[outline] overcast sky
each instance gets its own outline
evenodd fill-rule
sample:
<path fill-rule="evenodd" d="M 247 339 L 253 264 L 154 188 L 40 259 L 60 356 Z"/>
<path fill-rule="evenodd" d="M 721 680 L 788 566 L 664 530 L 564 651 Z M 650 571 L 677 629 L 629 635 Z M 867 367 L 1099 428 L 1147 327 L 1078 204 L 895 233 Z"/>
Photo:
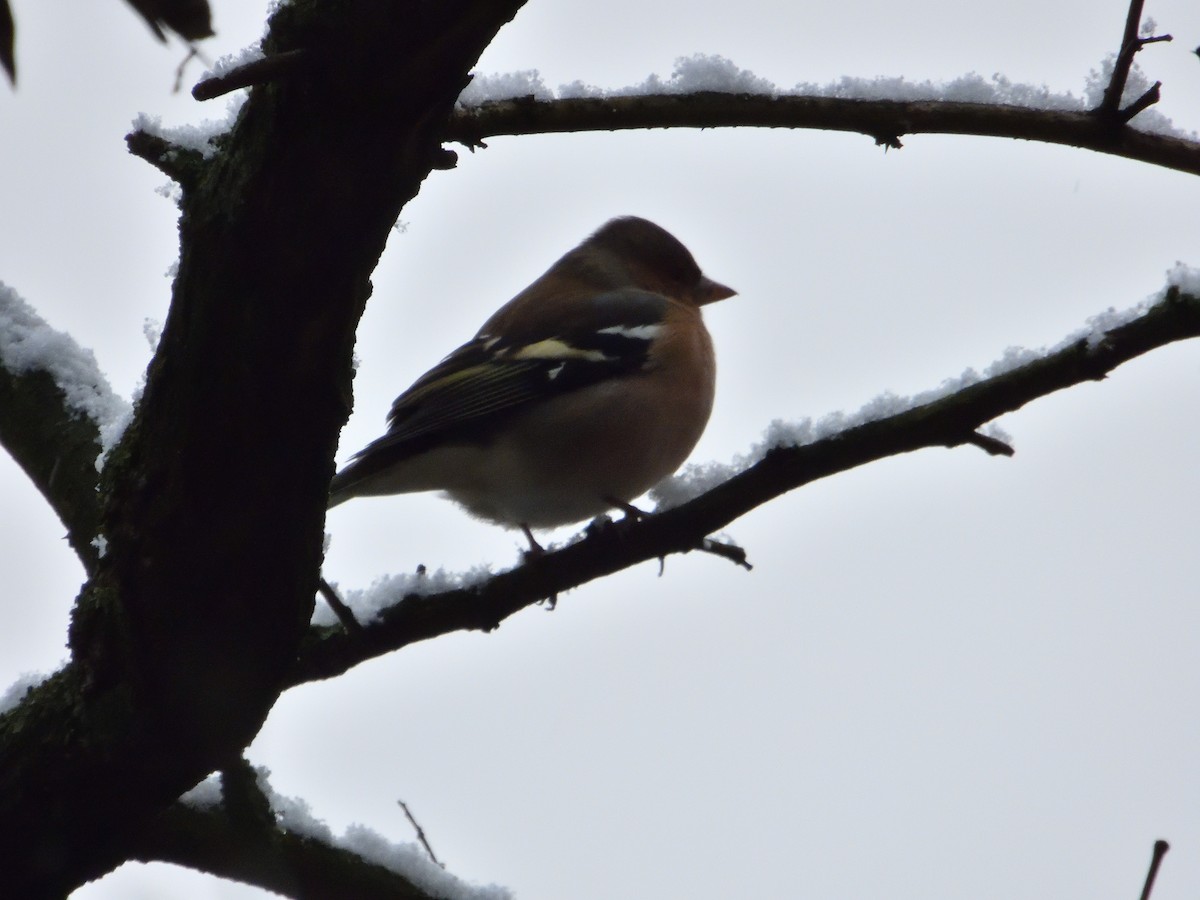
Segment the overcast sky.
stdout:
<path fill-rule="evenodd" d="M 1200 551 L 1200 343 L 1175 345 L 999 420 L 1018 450 L 1007 460 L 967 447 L 895 458 L 809 486 L 745 517 L 729 530 L 756 566 L 750 574 L 713 557 L 685 556 L 642 566 L 562 596 L 557 610 L 527 609 L 490 635 L 463 634 L 418 645 L 283 696 L 249 753 L 281 793 L 303 797 L 335 831 L 358 821 L 399 842 L 413 835 L 394 801 L 405 799 L 453 873 L 508 886 L 521 900 L 756 897 L 887 898 L 1137 897 L 1155 838 L 1172 841 L 1155 900 L 1200 895 Z M 754 443 L 770 421 L 854 410 L 882 392 L 915 393 L 998 358 L 1008 346 L 1049 346 L 1106 308 L 1132 306 L 1160 288 L 1176 260 L 1200 266 L 1200 178 L 1083 151 L 974 137 L 910 136 L 886 155 L 865 136 L 786 130 L 678 131 L 499 139 L 427 181 L 389 242 L 359 334 L 355 413 L 343 435 L 341 460 L 380 434 L 391 399 L 567 249 L 614 214 L 642 214 L 676 233 L 711 276 L 738 289 L 740 296 L 705 310 L 719 357 L 717 409 L 693 460 L 728 460 Z M 0 89 L 0 279 L 95 353 L 116 390 L 129 396 L 150 358 L 143 322 L 165 318 L 178 235 L 164 177 L 125 151 L 123 136 L 139 111 L 182 123 L 223 115 L 223 99 L 202 105 L 171 91 L 181 45 L 159 46 L 123 3 L 17 1 L 19 89 Z M 550 87 L 576 80 L 611 88 L 670 73 L 677 56 L 716 52 L 784 87 L 852 75 L 950 79 L 972 71 L 1082 94 L 1086 77 L 1119 42 L 1126 6 L 1114 0 L 1015 0 L 1002 4 L 844 0 L 835 6 L 765 0 L 688 6 L 643 0 L 533 0 L 483 56 L 481 72 L 537 68 Z M 5 574 L 0 683 L 61 663 L 69 609 L 82 577 L 57 522 L 16 466 L 0 458 L 0 568 Z M 348 588 L 423 564 L 453 571 L 517 561 L 520 536 L 473 521 L 446 500 L 414 496 L 353 501 L 330 514 L 327 576 Z M 1164 87 L 1160 110 L 1182 128 L 1200 128 L 1200 7 L 1186 0 L 1150 0 L 1146 12 L 1177 41 L 1144 50 L 1139 64 Z M 261 892 L 164 866 L 128 866 L 74 895 L 81 899 L 262 897 Z M 258 39 L 265 4 L 216 0 L 213 57 Z"/>

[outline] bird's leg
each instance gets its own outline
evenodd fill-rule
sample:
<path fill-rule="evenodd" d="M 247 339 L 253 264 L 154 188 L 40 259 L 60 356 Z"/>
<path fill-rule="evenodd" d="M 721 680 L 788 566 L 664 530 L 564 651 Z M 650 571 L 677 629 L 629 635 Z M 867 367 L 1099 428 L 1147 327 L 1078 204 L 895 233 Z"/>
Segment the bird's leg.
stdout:
<path fill-rule="evenodd" d="M 522 552 L 523 563 L 528 563 L 544 555 L 546 551 L 534 537 L 528 525 L 522 523 L 520 527 L 530 545 L 529 549 Z M 556 607 L 558 597 L 557 592 L 544 599 L 548 610 L 553 611 Z"/>
<path fill-rule="evenodd" d="M 544 554 L 545 550 L 535 538 L 527 524 L 521 523 L 520 528 L 530 545 L 529 549 L 523 552 L 524 561 L 528 561 Z"/>

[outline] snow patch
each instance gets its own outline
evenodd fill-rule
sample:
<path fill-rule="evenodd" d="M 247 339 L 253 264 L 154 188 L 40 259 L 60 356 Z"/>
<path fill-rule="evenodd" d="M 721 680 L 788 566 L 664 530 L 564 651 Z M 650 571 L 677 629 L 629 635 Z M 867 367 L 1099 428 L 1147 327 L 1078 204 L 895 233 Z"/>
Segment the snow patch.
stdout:
<path fill-rule="evenodd" d="M 73 338 L 52 328 L 11 288 L 0 281 L 0 365 L 17 376 L 36 371 L 46 371 L 63 393 L 66 404 L 73 412 L 91 419 L 99 429 L 101 453 L 97 460 L 98 471 L 104 456 L 116 444 L 132 416 L 131 405 L 112 391 L 100 370 L 93 352 L 80 346 Z"/>
<path fill-rule="evenodd" d="M 448 900 L 511 900 L 512 894 L 506 889 L 496 885 L 479 886 L 470 884 L 458 878 L 431 861 L 423 849 L 417 843 L 397 843 L 362 825 L 352 823 L 343 835 L 337 836 L 325 822 L 314 815 L 307 801 L 278 794 L 269 783 L 269 769 L 255 766 L 258 786 L 268 801 L 277 823 L 284 830 L 350 851 L 367 861 L 401 875 L 432 896 L 444 897 Z M 200 811 L 211 811 L 222 804 L 222 790 L 219 776 L 214 774 L 180 797 L 180 802 Z"/>

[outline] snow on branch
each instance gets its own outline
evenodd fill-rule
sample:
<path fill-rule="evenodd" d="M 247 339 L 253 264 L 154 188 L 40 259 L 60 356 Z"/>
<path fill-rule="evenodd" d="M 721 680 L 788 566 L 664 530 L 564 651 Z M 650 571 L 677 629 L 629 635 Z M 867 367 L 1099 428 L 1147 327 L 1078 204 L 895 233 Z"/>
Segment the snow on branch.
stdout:
<path fill-rule="evenodd" d="M 174 863 L 292 896 L 378 898 L 469 900 L 508 900 L 510 892 L 496 885 L 478 886 L 465 882 L 430 861 L 421 847 L 414 843 L 395 843 L 365 826 L 352 825 L 339 836 L 312 813 L 306 801 L 280 795 L 269 785 L 267 769 L 243 765 L 245 772 L 234 770 L 210 777 L 182 796 L 138 847 L 133 859 Z M 256 809 L 248 813 L 246 800 Z"/>
<path fill-rule="evenodd" d="M 68 335 L 51 328 L 15 290 L 0 281 L 0 366 L 16 377 L 40 370 L 47 373 L 62 393 L 65 405 L 76 414 L 90 419 L 97 427 L 101 451 L 105 454 L 118 440 L 129 420 L 131 409 L 129 403 L 112 391 L 100 369 L 92 351 L 81 347 Z"/>
<path fill-rule="evenodd" d="M 406 596 L 436 594 L 450 590 L 470 588 L 487 580 L 493 574 L 489 565 L 479 565 L 464 573 L 450 573 L 440 568 L 430 573 L 423 565 L 413 574 L 395 574 L 381 577 L 365 589 L 351 589 L 341 598 L 359 623 L 367 623 L 377 618 L 382 611 L 396 604 Z M 321 627 L 334 626 L 338 620 L 332 610 L 325 604 L 318 603 L 314 610 L 312 624 Z"/>
<path fill-rule="evenodd" d="M 99 553 L 92 542 L 97 537 L 98 513 L 96 498 L 97 473 L 107 452 L 117 443 L 131 416 L 130 404 L 111 390 L 91 351 L 80 347 L 71 337 L 50 327 L 14 290 L 0 282 L 0 442 L 26 472 L 66 526 L 70 544 L 90 571 Z"/>
<path fill-rule="evenodd" d="M 693 499 L 755 465 L 777 448 L 801 447 L 835 437 L 851 429 L 936 403 L 972 387 L 1083 344 L 1090 348 L 1101 347 L 1110 332 L 1146 316 L 1174 290 L 1200 298 L 1200 270 L 1178 264 L 1167 273 L 1167 282 L 1162 290 L 1126 310 L 1109 309 L 1088 319 L 1084 326 L 1049 348 L 1033 349 L 1012 346 L 980 372 L 970 367 L 958 376 L 946 379 L 937 387 L 912 396 L 899 396 L 889 392 L 875 397 L 854 412 L 832 412 L 816 420 L 807 418 L 793 422 L 774 420 L 768 427 L 763 438 L 748 451 L 727 464 L 713 462 L 690 465 L 654 488 L 651 494 L 659 510 L 672 508 Z M 1009 445 L 1011 438 L 993 422 L 983 426 L 984 436 Z"/>
<path fill-rule="evenodd" d="M 883 146 L 899 148 L 901 135 L 915 133 L 971 134 L 1032 140 L 1075 146 L 1200 174 L 1200 146 L 1194 134 L 1177 129 L 1165 115 L 1146 108 L 1157 100 L 1157 90 L 1134 65 L 1127 68 L 1122 97 L 1136 98 L 1123 110 L 1103 116 L 1102 101 L 1120 69 L 1120 60 L 1113 55 L 1089 74 L 1082 97 L 1016 82 L 997 74 L 988 79 L 973 72 L 948 82 L 912 81 L 901 78 L 843 78 L 825 85 L 802 83 L 785 90 L 720 56 L 697 56 L 678 59 L 670 79 L 652 75 L 641 83 L 609 91 L 575 81 L 552 92 L 535 70 L 496 76 L 479 76 L 463 91 L 445 137 L 473 148 L 496 136 L 663 127 L 781 127 L 852 131 L 866 134 Z M 1123 127 L 1135 115 L 1138 128 Z"/>
<path fill-rule="evenodd" d="M 852 414 L 833 414 L 816 423 L 772 424 L 764 441 L 731 465 L 697 466 L 657 490 L 664 510 L 639 520 L 629 518 L 589 530 L 585 538 L 533 558 L 514 569 L 439 593 L 411 593 L 375 614 L 375 619 L 353 634 L 337 628 L 312 628 L 288 681 L 292 685 L 337 676 L 361 662 L 415 642 L 459 630 L 491 630 L 520 609 L 636 563 L 703 548 L 704 539 L 751 510 L 805 484 L 884 458 L 928 447 L 978 446 L 992 453 L 1008 454 L 1007 438 L 985 427 L 999 416 L 1064 388 L 1105 377 L 1117 366 L 1161 346 L 1200 335 L 1200 270 L 1177 264 L 1162 291 L 1124 313 L 1108 310 L 1054 347 L 1043 351 L 1010 350 L 981 374 L 969 370 L 932 391 L 910 399 L 884 395 Z"/>

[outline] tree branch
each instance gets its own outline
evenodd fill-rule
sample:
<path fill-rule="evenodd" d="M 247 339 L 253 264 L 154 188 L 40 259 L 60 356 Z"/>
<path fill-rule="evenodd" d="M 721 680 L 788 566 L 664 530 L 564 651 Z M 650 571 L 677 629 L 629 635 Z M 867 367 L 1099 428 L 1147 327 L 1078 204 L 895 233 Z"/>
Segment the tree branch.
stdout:
<path fill-rule="evenodd" d="M 94 421 L 73 410 L 66 404 L 64 394 L 47 372 L 35 371 L 16 376 L 0 365 L 0 442 L 46 499 L 66 528 L 68 542 L 89 573 L 95 570 L 99 552 L 92 543 L 99 529 L 99 510 L 96 491 L 98 476 L 95 463 L 100 453 L 99 429 Z"/>
<path fill-rule="evenodd" d="M 101 474 L 101 529 L 108 546 L 72 612 L 69 642 L 73 661 L 0 718 L 0 841 L 7 864 L 0 868 L 0 897 L 59 897 L 120 864 L 163 810 L 204 775 L 224 765 L 252 740 L 276 700 L 310 616 L 322 551 L 322 526 L 338 433 L 348 415 L 354 331 L 371 289 L 370 277 L 401 209 L 419 190 L 440 150 L 441 128 L 479 55 L 520 6 L 522 0 L 369 0 L 341 5 L 304 0 L 276 6 L 263 47 L 268 55 L 311 45 L 327 51 L 303 74 L 252 92 L 228 136 L 181 202 L 179 269 L 164 330 L 135 419 Z"/>
<path fill-rule="evenodd" d="M 369 861 L 350 850 L 320 838 L 290 830 L 272 820 L 261 829 L 248 828 L 246 821 L 238 822 L 222 805 L 201 809 L 178 801 L 160 817 L 129 857 L 142 862 L 166 862 L 249 884 L 289 897 L 320 898 L 352 897 L 372 900 L 430 900 L 443 894 L 428 892 L 398 872 Z"/>
<path fill-rule="evenodd" d="M 705 128 L 743 126 L 781 128 L 808 128 L 862 133 L 882 145 L 899 148 L 901 135 L 918 133 L 963 134 L 1030 140 L 1082 148 L 1200 175 L 1200 143 L 1126 128 L 1116 130 L 1088 111 L 1041 110 L 1009 105 L 939 101 L 888 101 L 788 95 L 777 96 L 701 92 L 694 94 L 565 99 L 544 101 L 527 98 L 490 102 L 477 107 L 456 109 L 446 130 L 446 138 L 474 148 L 494 136 L 678 127 Z"/>
<path fill-rule="evenodd" d="M 1082 382 L 1102 379 L 1120 364 L 1168 343 L 1200 336 L 1200 299 L 1173 288 L 1141 317 L 1105 332 L 1099 340 L 1080 339 L 1063 349 L 967 387 L 934 402 L 852 428 L 803 446 L 775 446 L 762 460 L 690 502 L 638 521 L 628 517 L 561 549 L 533 557 L 524 564 L 471 587 L 425 595 L 410 594 L 352 635 L 340 629 L 313 628 L 288 679 L 289 686 L 340 675 L 359 663 L 407 645 L 457 630 L 492 630 L 507 617 L 533 603 L 641 562 L 697 549 L 706 535 L 725 527 L 745 513 L 805 484 L 879 459 L 928 447 L 974 444 L 992 453 L 1004 454 L 1004 443 L 975 433 L 983 424 L 1041 397 Z"/>
<path fill-rule="evenodd" d="M 249 62 L 221 75 L 208 78 L 197 83 L 191 90 L 193 98 L 199 101 L 207 101 L 239 89 L 270 82 L 293 76 L 302 70 L 311 51 L 303 49 L 295 49 Z"/>
<path fill-rule="evenodd" d="M 1139 37 L 1139 27 L 1141 22 L 1144 0 L 1131 0 L 1124 28 L 1121 45 L 1114 61 L 1113 71 L 1110 80 L 1097 111 L 1102 117 L 1112 121 L 1120 121 L 1119 108 L 1135 55 L 1146 44 L 1171 39 L 1170 35 L 1143 39 Z M 1124 116 L 1125 122 L 1133 115 Z"/>
<path fill-rule="evenodd" d="M 1152 858 L 1139 900 L 1149 900 L 1164 856 L 1169 849 L 1169 842 L 1160 839 L 1155 842 L 1152 854 Z"/>
<path fill-rule="evenodd" d="M 165 28 L 173 31 L 186 41 L 199 40 L 212 36 L 214 32 L 211 27 L 211 13 L 207 0 L 126 0 L 141 15 L 151 30 L 160 41 L 166 41 Z"/>
<path fill-rule="evenodd" d="M 90 353 L 79 347 L 70 337 L 49 327 L 15 292 L 0 283 L 0 446 L 7 450 L 52 507 L 67 530 L 68 541 L 90 575 L 95 570 L 99 553 L 93 542 L 99 531 L 98 475 L 96 464 L 102 449 L 100 430 L 96 416 L 116 413 L 115 408 L 123 403 L 113 394 Z"/>
<path fill-rule="evenodd" d="M 125 140 L 130 153 L 145 160 L 186 189 L 190 189 L 198 182 L 206 168 L 206 162 L 200 152 L 179 147 L 162 137 L 140 130 L 127 133 Z"/>

